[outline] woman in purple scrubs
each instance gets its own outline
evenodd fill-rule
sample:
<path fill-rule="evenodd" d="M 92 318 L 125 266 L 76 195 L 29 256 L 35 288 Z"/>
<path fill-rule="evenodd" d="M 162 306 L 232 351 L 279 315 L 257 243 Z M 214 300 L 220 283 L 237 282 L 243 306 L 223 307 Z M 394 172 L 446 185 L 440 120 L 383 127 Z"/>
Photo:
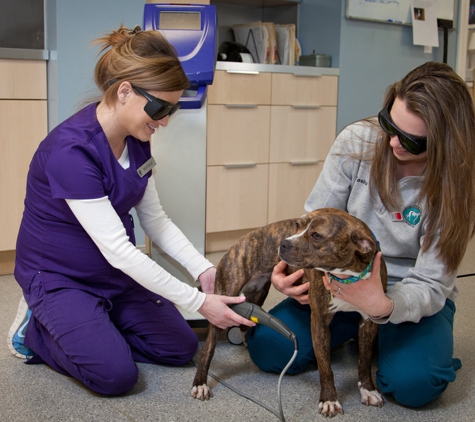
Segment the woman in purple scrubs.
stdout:
<path fill-rule="evenodd" d="M 199 312 L 213 324 L 222 328 L 242 324 L 250 326 L 254 324 L 233 312 L 227 305 L 242 302 L 243 298 L 213 295 L 215 270 L 165 214 L 160 204 L 152 175 L 153 160 L 148 139 L 161 127 L 167 125 L 171 114 L 179 108 L 177 103 L 189 83 L 173 48 L 158 31 L 121 28 L 95 41 L 101 48 L 102 55 L 95 67 L 95 82 L 103 94 L 100 102 L 90 104 L 55 128 L 41 143 L 32 160 L 28 175 L 25 208 L 17 242 L 15 276 L 23 291 L 17 316 L 9 334 L 9 347 L 16 356 L 27 358 L 27 363 L 46 363 L 60 373 L 74 377 L 95 392 L 106 395 L 121 394 L 133 387 L 138 377 L 136 362 L 182 365 L 190 361 L 198 348 L 197 338 L 176 308 L 175 304 L 190 312 Z M 202 292 L 176 279 L 135 247 L 134 222 L 129 212 L 133 206 L 136 210 L 140 224 L 148 236 L 168 254 L 182 264 L 201 285 Z"/>

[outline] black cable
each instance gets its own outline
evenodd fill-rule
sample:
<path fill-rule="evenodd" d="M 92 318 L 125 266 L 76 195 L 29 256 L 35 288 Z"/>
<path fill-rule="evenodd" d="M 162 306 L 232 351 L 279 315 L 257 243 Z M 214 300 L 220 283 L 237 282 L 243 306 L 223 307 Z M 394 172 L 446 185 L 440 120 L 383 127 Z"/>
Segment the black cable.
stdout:
<path fill-rule="evenodd" d="M 447 59 L 448 41 L 448 28 L 444 27 L 443 30 L 444 39 L 443 56 L 443 63 L 447 64 Z"/>
<path fill-rule="evenodd" d="M 472 274 L 468 274 L 458 275 L 457 278 L 459 278 L 470 277 L 475 276 L 475 273 L 470 273 Z"/>

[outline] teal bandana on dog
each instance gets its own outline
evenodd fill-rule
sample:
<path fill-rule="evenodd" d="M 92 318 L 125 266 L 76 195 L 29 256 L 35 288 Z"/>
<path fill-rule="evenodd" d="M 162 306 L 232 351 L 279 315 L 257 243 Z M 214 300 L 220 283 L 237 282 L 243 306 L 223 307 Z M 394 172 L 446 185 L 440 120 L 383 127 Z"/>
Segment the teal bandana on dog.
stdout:
<path fill-rule="evenodd" d="M 365 277 L 372 267 L 372 266 L 374 259 L 373 257 L 368 265 L 364 271 L 360 274 L 359 275 L 344 279 L 338 277 L 330 273 L 327 273 L 328 277 L 333 281 L 337 281 L 346 284 L 351 284 L 356 282 L 360 280 Z"/>

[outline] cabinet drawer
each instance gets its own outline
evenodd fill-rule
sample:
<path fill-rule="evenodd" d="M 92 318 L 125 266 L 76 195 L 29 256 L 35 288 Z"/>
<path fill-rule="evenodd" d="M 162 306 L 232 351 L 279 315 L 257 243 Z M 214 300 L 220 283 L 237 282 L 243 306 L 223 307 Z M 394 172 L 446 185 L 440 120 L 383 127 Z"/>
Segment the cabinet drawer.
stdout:
<path fill-rule="evenodd" d="M 323 162 L 314 164 L 302 165 L 293 165 L 289 163 L 277 164 L 270 164 L 269 169 L 269 202 L 268 223 L 291 218 L 297 218 L 306 213 L 304 205 L 323 167 Z"/>
<path fill-rule="evenodd" d="M 226 168 L 222 166 L 211 166 L 207 168 L 207 198 L 206 229 L 207 233 L 224 231 L 239 230 L 264 226 L 267 222 L 268 165 L 258 165 L 253 167 L 243 168 Z"/>
<path fill-rule="evenodd" d="M 0 59 L 0 99 L 47 99 L 47 91 L 46 62 L 38 60 L 26 60 Z"/>
<path fill-rule="evenodd" d="M 208 105 L 207 135 L 207 165 L 215 165 L 248 163 L 267 163 L 269 156 L 270 106 L 257 106 L 250 108 L 237 108 L 221 105 Z"/>
<path fill-rule="evenodd" d="M 337 111 L 336 107 L 323 107 L 315 109 L 309 108 L 296 108 L 289 106 L 271 106 L 271 113 L 270 150 L 270 163 L 280 162 L 313 161 L 325 160 L 336 135 L 336 117 Z"/>
<path fill-rule="evenodd" d="M 299 76 L 291 74 L 286 74 L 274 73 L 272 76 L 272 105 L 309 105 L 332 106 L 337 106 L 337 101 L 338 77 L 326 75 L 324 76 Z"/>
<path fill-rule="evenodd" d="M 15 249 L 18 231 L 23 212 L 27 172 L 32 157 L 37 147 L 47 133 L 47 101 L 40 101 L 0 100 L 0 126 L 1 130 L 0 145 L 0 196 L 2 203 L 0 210 L 0 219 L 3 229 L 0 238 L 0 251 Z"/>
<path fill-rule="evenodd" d="M 233 73 L 230 71 L 224 71 L 220 70 L 215 72 L 214 82 L 208 89 L 208 104 L 246 104 L 269 105 L 271 98 L 271 73 L 265 73 L 250 74 L 242 73 Z"/>

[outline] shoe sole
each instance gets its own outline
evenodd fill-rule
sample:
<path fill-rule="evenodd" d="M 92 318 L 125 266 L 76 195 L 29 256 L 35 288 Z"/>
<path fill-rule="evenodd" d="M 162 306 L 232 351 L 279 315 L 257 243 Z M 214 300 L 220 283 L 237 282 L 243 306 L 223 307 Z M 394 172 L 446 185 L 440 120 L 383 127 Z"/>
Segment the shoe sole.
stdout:
<path fill-rule="evenodd" d="M 17 314 L 13 323 L 9 331 L 7 338 L 7 343 L 10 350 L 13 355 L 19 358 L 26 359 L 29 357 L 17 351 L 13 345 L 13 339 L 16 333 L 24 321 L 28 311 L 28 306 L 23 296 L 22 296 L 18 307 Z"/>

